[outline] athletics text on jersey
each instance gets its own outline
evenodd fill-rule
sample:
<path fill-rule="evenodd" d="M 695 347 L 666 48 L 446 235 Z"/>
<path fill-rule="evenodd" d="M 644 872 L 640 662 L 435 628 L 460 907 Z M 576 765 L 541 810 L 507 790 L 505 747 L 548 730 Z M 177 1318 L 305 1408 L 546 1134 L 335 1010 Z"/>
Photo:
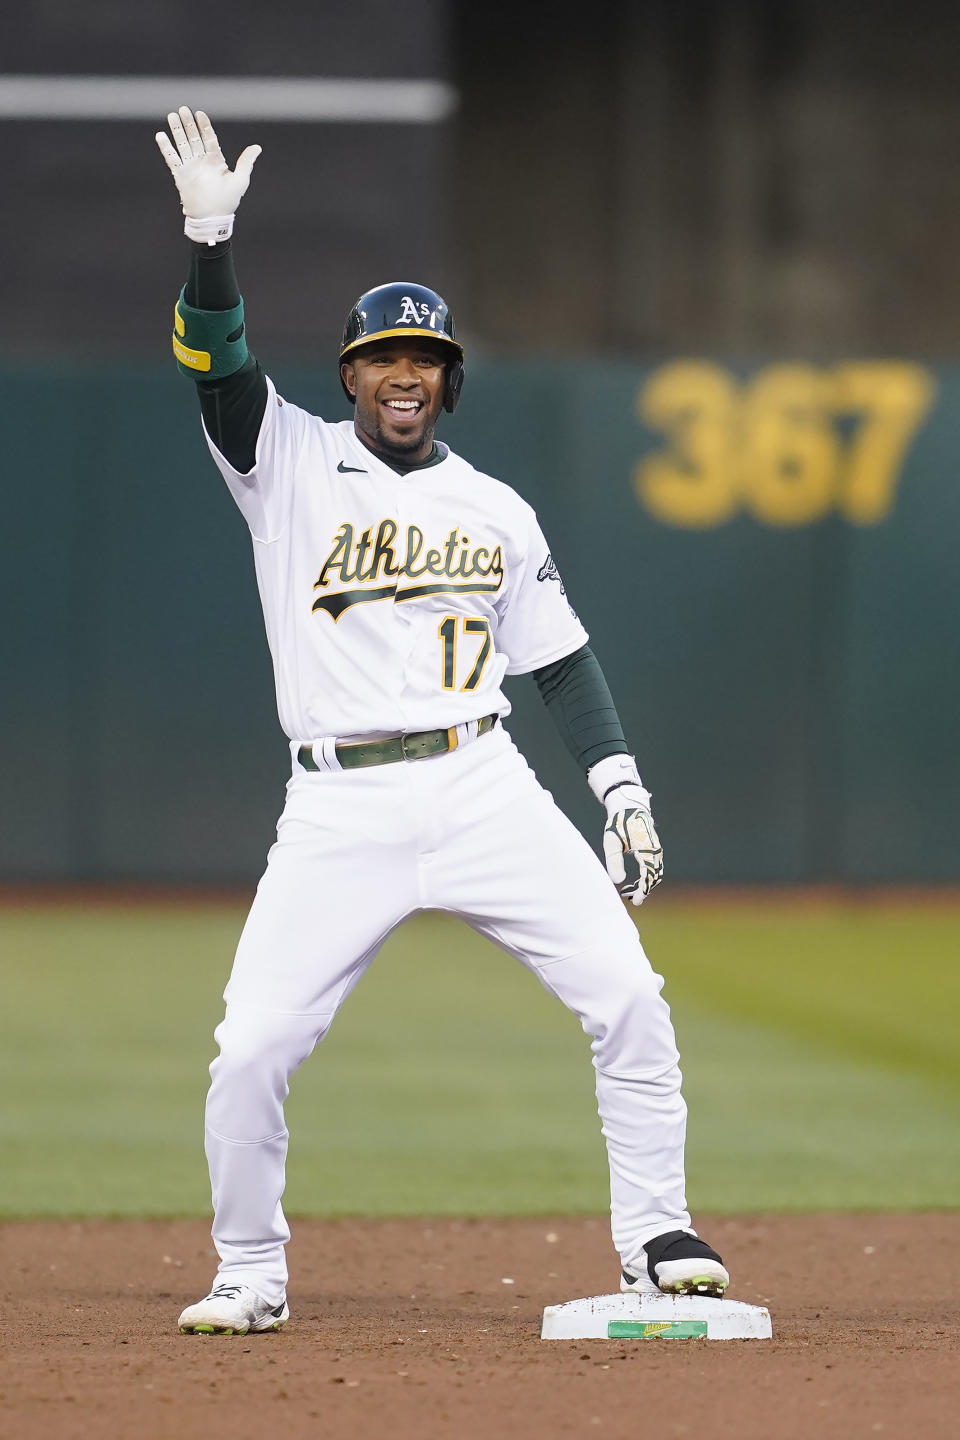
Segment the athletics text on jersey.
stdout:
<path fill-rule="evenodd" d="M 358 441 L 351 422 L 328 423 L 278 398 L 271 383 L 253 469 L 247 475 L 236 472 L 211 442 L 212 454 L 250 528 L 267 635 L 273 660 L 281 725 L 293 742 L 445 727 L 511 708 L 500 687 L 503 676 L 539 668 L 581 647 L 588 640 L 560 585 L 541 582 L 557 575 L 533 510 L 515 492 L 448 451 L 441 462 L 400 476 Z"/>
<path fill-rule="evenodd" d="M 375 539 L 371 527 L 355 540 L 353 526 L 346 522 L 338 532 L 330 555 L 322 567 L 315 589 L 323 590 L 335 579 L 346 588 L 317 596 L 312 609 L 327 611 L 336 620 L 352 605 L 386 598 L 401 604 L 431 594 L 498 593 L 503 579 L 502 551 L 499 545 L 491 552 L 487 546 L 470 547 L 469 537 L 461 537 L 458 528 L 451 529 L 442 549 L 429 548 L 418 525 L 408 526 L 402 558 L 395 546 L 398 532 L 396 522 L 387 518 L 377 525 Z"/>

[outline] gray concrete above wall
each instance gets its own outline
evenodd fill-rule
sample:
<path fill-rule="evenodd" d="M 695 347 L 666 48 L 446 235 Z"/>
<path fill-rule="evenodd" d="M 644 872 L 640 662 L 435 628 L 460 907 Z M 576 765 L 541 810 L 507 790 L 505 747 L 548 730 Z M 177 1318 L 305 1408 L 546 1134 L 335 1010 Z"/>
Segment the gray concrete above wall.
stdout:
<path fill-rule="evenodd" d="M 0 304 L 4 318 L 0 347 L 6 354 L 71 357 L 84 354 L 157 357 L 167 345 L 170 310 L 185 276 L 188 251 L 176 192 L 153 140 L 168 106 L 206 104 L 202 85 L 174 83 L 155 116 L 112 120 L 0 119 L 8 222 L 0 234 Z M 253 140 L 264 146 L 253 183 L 243 203 L 236 242 L 238 266 L 265 354 L 313 358 L 334 353 L 344 316 L 355 295 L 388 278 L 425 278 L 437 288 L 447 285 L 448 123 L 334 123 L 221 120 L 207 101 L 229 163 Z M 354 5 L 286 3 L 280 11 L 241 0 L 226 9 L 168 0 L 149 6 L 123 6 L 99 0 L 81 6 L 50 0 L 22 12 L 17 28 L 6 32 L 0 69 L 11 75 L 310 77 L 446 81 L 450 71 L 446 0 L 407 0 L 401 19 L 392 0 L 364 0 Z"/>
<path fill-rule="evenodd" d="M 219 126 L 228 157 L 253 139 L 265 146 L 237 231 L 238 268 L 264 357 L 312 359 L 332 351 L 346 307 L 358 292 L 386 276 L 424 279 L 446 292 L 470 345 L 501 353 L 587 352 L 631 357 L 695 350 L 727 354 L 906 353 L 953 357 L 960 296 L 960 172 L 956 164 L 960 103 L 954 72 L 960 41 L 960 10 L 948 0 L 864 5 L 858 0 L 606 0 L 558 16 L 529 0 L 471 5 L 435 0 L 296 3 L 276 12 L 239 0 L 227 11 L 170 0 L 144 6 L 46 0 L 23 11 L 5 35 L 0 69 L 15 74 L 211 75 L 446 80 L 461 94 L 460 113 L 442 124 L 328 124 L 224 119 Z M 0 354 L 157 356 L 186 261 L 176 197 L 154 146 L 158 115 L 129 120 L 73 122 L 0 118 L 7 222 L 0 234 Z M 176 87 L 168 103 L 205 101 Z"/>
<path fill-rule="evenodd" d="M 463 99 L 458 122 L 456 231 L 463 247 L 461 308 L 488 346 L 534 352 L 565 350 L 655 354 L 690 348 L 736 352 L 860 350 L 955 355 L 960 294 L 960 172 L 956 164 L 960 111 L 955 58 L 960 48 L 960 9 L 944 0 L 919 0 L 912 6 L 833 0 L 597 0 L 552 25 L 536 5 L 493 5 L 456 7 L 455 45 Z"/>

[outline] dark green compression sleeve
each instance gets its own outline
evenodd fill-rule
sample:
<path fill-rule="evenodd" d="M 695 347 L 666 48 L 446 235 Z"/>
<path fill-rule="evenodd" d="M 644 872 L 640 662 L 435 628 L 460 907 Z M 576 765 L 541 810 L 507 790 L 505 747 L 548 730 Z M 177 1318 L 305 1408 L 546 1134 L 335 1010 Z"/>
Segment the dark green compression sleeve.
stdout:
<path fill-rule="evenodd" d="M 241 367 L 223 379 L 205 381 L 198 375 L 194 376 L 206 429 L 216 447 L 239 473 L 247 473 L 255 463 L 256 444 L 266 405 L 267 389 L 265 374 L 255 356 L 248 354 Z M 235 309 L 241 301 L 233 259 L 231 242 L 227 240 L 214 246 L 194 242 L 191 246 L 190 270 L 184 292 L 186 304 L 197 310 L 221 312 Z"/>
<path fill-rule="evenodd" d="M 607 683 L 599 663 L 590 648 L 585 645 L 579 650 L 533 672 L 535 682 L 564 742 L 572 755 L 585 771 L 608 755 L 629 753 L 619 718 Z"/>
<path fill-rule="evenodd" d="M 190 268 L 185 289 L 185 297 L 188 304 L 198 309 L 225 311 L 235 308 L 241 301 L 232 252 L 232 242 L 228 239 L 212 246 L 198 242 L 191 242 Z"/>

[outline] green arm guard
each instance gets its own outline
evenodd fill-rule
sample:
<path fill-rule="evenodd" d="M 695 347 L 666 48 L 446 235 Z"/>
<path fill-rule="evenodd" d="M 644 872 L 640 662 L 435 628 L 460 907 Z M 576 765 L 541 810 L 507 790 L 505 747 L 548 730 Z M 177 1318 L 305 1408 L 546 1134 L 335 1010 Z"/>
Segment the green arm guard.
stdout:
<path fill-rule="evenodd" d="M 195 380 L 221 380 L 233 374 L 243 365 L 248 353 L 245 338 L 243 300 L 233 308 L 223 311 L 197 309 L 186 304 L 183 289 L 175 307 L 172 343 L 179 371 Z"/>

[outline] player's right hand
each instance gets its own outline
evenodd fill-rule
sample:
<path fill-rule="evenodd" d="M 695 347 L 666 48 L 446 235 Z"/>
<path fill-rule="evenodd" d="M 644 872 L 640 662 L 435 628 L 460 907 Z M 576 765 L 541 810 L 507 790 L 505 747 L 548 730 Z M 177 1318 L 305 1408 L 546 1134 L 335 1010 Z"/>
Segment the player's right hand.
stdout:
<path fill-rule="evenodd" d="M 189 107 L 181 106 L 178 112 L 171 112 L 167 117 L 173 144 L 165 131 L 156 132 L 156 142 L 172 174 L 180 196 L 184 215 L 187 219 L 186 233 L 191 234 L 189 222 L 232 217 L 249 185 L 253 166 L 261 151 L 260 145 L 249 145 L 239 157 L 233 172 L 228 168 L 215 131 L 207 115 L 198 109 L 195 116 Z M 195 234 L 194 238 L 210 238 Z"/>

